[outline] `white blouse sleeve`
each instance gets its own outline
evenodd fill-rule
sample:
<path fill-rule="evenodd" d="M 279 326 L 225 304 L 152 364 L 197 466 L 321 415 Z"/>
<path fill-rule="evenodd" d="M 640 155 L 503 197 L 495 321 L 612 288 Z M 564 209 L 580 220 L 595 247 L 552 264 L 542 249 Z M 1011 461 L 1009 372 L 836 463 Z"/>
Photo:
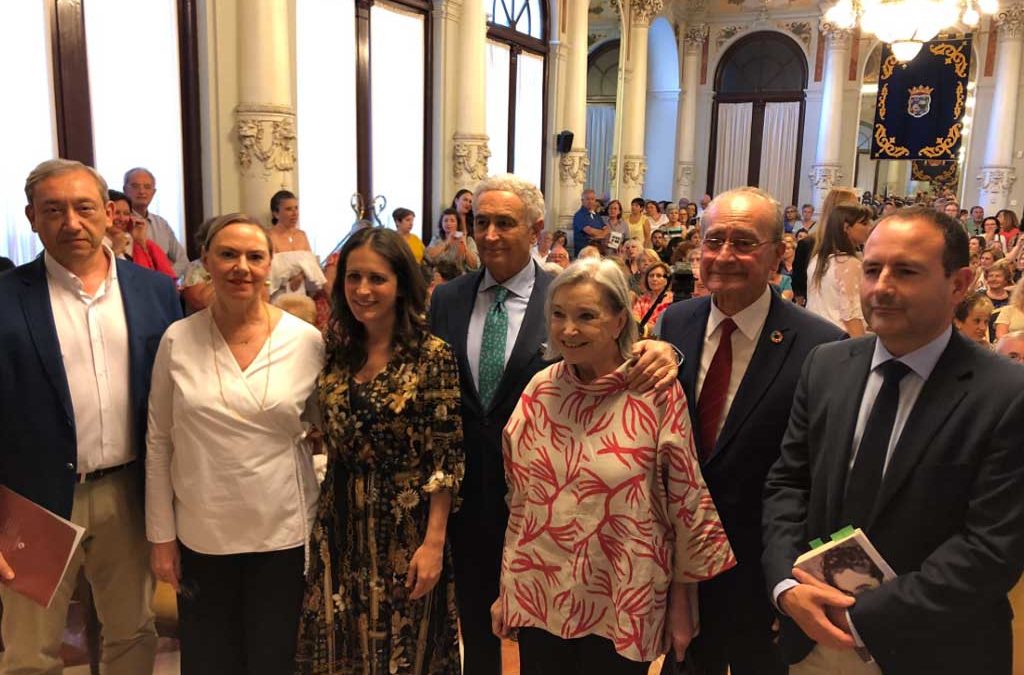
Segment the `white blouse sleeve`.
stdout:
<path fill-rule="evenodd" d="M 160 343 L 154 362 L 148 407 L 146 474 L 146 523 L 147 539 L 154 543 L 174 541 L 177 537 L 174 513 L 174 493 L 171 480 L 170 466 L 174 449 L 172 440 L 174 384 L 170 373 L 172 341 L 166 333 Z"/>
<path fill-rule="evenodd" d="M 862 265 L 860 259 L 855 256 L 835 256 L 832 262 L 833 272 L 838 288 L 839 317 L 844 322 L 864 319 L 860 302 L 859 288 L 861 279 Z"/>

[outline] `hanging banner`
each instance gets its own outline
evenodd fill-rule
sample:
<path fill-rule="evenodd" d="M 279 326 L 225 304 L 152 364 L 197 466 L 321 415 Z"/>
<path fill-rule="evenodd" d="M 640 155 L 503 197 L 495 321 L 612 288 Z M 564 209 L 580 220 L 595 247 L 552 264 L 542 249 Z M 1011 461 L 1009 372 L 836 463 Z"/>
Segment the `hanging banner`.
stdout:
<path fill-rule="evenodd" d="M 955 188 L 959 179 L 958 162 L 949 160 L 913 160 L 912 165 L 912 172 L 911 179 L 917 181 L 926 181 L 931 183 L 933 188 Z"/>
<path fill-rule="evenodd" d="M 889 44 L 883 44 L 871 152 L 871 159 L 904 159 L 957 160 L 962 138 L 962 119 L 966 110 L 967 88 L 970 67 L 971 35 L 962 38 L 937 40 L 926 43 L 912 61 L 901 65 L 894 57 Z"/>

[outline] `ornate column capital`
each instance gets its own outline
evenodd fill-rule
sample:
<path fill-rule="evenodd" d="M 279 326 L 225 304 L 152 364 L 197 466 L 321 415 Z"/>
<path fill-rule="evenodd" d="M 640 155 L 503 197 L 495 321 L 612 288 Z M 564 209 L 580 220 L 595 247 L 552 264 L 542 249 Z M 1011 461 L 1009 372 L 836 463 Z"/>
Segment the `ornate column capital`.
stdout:
<path fill-rule="evenodd" d="M 996 17 L 998 22 L 997 27 L 999 40 L 1021 40 L 1024 36 L 1024 4 L 1016 2 L 1005 7 L 1001 7 Z"/>
<path fill-rule="evenodd" d="M 688 26 L 682 35 L 682 41 L 687 52 L 697 52 L 702 48 L 709 35 L 709 25 L 704 23 Z"/>
<path fill-rule="evenodd" d="M 675 179 L 676 186 L 680 189 L 679 191 L 686 197 L 694 183 L 695 167 L 695 162 L 679 161 L 676 166 Z"/>
<path fill-rule="evenodd" d="M 664 0 L 624 0 L 630 7 L 631 24 L 636 25 L 649 26 L 653 20 L 662 10 L 664 6 Z M 613 9 L 617 14 L 619 10 L 617 2 L 612 2 Z"/>
<path fill-rule="evenodd" d="M 841 181 L 843 175 L 840 165 L 836 164 L 815 164 L 812 168 L 808 175 L 814 189 L 819 191 L 826 192 Z"/>
<path fill-rule="evenodd" d="M 987 193 L 992 194 L 1008 195 L 1009 191 L 1016 180 L 1015 169 L 1012 167 L 983 167 L 980 173 L 976 177 L 980 184 L 981 190 Z"/>
<path fill-rule="evenodd" d="M 258 174 L 266 182 L 274 172 L 291 172 L 295 168 L 297 156 L 297 140 L 295 111 L 291 106 L 267 104 L 241 103 L 235 109 L 236 123 L 235 127 L 236 139 L 239 145 L 238 160 L 243 175 Z"/>
<path fill-rule="evenodd" d="M 842 28 L 824 20 L 823 16 L 819 23 L 819 27 L 826 41 L 826 47 L 833 49 L 847 49 L 851 46 L 853 30 L 847 28 Z"/>
<path fill-rule="evenodd" d="M 453 177 L 459 182 L 473 182 L 482 180 L 488 176 L 488 160 L 491 154 L 488 144 L 488 136 L 484 134 L 455 134 L 453 138 Z"/>
<path fill-rule="evenodd" d="M 574 150 L 570 152 L 562 155 L 559 160 L 559 175 L 562 186 L 567 187 L 573 187 L 585 185 L 588 173 L 589 161 L 587 154 L 585 150 Z"/>
<path fill-rule="evenodd" d="M 644 155 L 625 155 L 623 165 L 623 185 L 629 187 L 637 187 L 641 188 L 644 184 L 647 170 L 646 161 Z"/>

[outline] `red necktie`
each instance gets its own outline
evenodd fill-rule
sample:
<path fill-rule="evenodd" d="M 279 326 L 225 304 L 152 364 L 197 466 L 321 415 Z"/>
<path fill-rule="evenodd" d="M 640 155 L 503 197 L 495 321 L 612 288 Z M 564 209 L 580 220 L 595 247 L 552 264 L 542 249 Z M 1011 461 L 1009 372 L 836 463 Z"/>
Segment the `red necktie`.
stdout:
<path fill-rule="evenodd" d="M 720 423 L 724 416 L 732 368 L 732 353 L 731 336 L 737 326 L 731 318 L 726 318 L 719 324 L 720 334 L 719 343 L 705 377 L 698 401 L 697 410 L 700 433 L 699 459 L 702 464 L 710 458 L 715 447 Z"/>

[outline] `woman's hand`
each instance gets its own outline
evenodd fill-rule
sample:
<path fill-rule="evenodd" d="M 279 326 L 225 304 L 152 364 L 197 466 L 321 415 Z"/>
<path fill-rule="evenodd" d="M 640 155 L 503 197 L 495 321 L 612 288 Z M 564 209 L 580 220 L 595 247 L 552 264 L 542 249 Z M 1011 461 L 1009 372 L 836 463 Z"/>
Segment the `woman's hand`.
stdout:
<path fill-rule="evenodd" d="M 151 544 L 151 568 L 154 575 L 158 580 L 170 584 L 176 593 L 180 592 L 181 569 L 180 564 L 180 552 L 177 541 L 157 543 Z"/>
<path fill-rule="evenodd" d="M 669 644 L 677 663 L 684 660 L 686 651 L 693 637 L 692 617 L 686 584 L 673 584 L 670 594 L 669 606 L 665 626 L 666 640 Z"/>
<path fill-rule="evenodd" d="M 492 633 L 500 639 L 511 640 L 515 639 L 515 629 L 507 625 L 504 620 L 501 596 L 495 600 L 490 609 L 492 626 Z"/>
<path fill-rule="evenodd" d="M 443 545 L 423 543 L 414 553 L 410 561 L 406 582 L 406 588 L 412 589 L 410 599 L 419 599 L 431 591 L 437 583 L 441 573 L 443 557 Z"/>

